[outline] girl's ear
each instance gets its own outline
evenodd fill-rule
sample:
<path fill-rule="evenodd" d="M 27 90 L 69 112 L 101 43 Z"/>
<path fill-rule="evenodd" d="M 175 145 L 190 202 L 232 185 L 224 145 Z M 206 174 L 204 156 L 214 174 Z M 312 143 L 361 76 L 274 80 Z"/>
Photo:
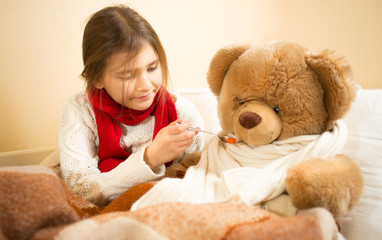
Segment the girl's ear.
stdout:
<path fill-rule="evenodd" d="M 99 89 L 103 89 L 103 85 L 102 82 L 98 81 L 99 82 L 95 83 L 95 88 Z"/>
<path fill-rule="evenodd" d="M 211 90 L 214 95 L 218 96 L 220 92 L 225 76 L 229 68 L 234 61 L 238 59 L 238 57 L 248 49 L 249 49 L 250 45 L 244 45 L 240 46 L 236 45 L 230 45 L 221 49 L 216 53 L 211 61 L 207 75 L 207 81 Z"/>
<path fill-rule="evenodd" d="M 325 96 L 324 99 L 327 111 L 328 111 L 328 129 L 330 129 L 333 122 L 338 119 L 343 118 L 346 113 L 350 108 L 352 102 L 355 98 L 356 92 L 355 82 L 354 82 L 350 65 L 345 62 L 344 58 L 336 56 L 334 56 L 334 52 L 329 50 L 325 50 L 317 54 L 311 53 L 307 53 L 306 60 L 307 65 L 316 72 L 318 79 L 323 87 Z"/>

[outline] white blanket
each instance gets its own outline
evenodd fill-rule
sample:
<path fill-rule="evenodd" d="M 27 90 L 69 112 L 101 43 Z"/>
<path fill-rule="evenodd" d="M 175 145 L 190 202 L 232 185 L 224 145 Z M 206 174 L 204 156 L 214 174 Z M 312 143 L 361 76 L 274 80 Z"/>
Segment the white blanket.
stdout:
<path fill-rule="evenodd" d="M 153 188 L 144 195 L 132 206 L 132 210 L 159 203 L 175 201 L 195 203 L 220 202 L 242 202 L 248 205 L 255 205 L 278 196 L 285 191 L 285 179 L 288 168 L 301 162 L 314 158 L 329 158 L 340 152 L 346 141 L 347 135 L 347 129 L 345 123 L 339 119 L 332 130 L 319 135 L 306 135 L 278 141 L 262 146 L 252 146 L 244 143 L 232 144 L 221 143 L 217 138 L 212 138 L 203 151 L 198 165 L 189 168 L 183 179 L 166 178 L 157 183 Z"/>

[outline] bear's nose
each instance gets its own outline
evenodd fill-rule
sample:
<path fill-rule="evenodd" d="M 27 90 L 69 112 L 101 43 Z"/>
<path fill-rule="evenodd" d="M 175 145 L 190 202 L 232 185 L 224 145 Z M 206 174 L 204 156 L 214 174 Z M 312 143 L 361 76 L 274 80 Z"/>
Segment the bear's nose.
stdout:
<path fill-rule="evenodd" d="M 260 123 L 261 122 L 261 118 L 258 114 L 251 112 L 243 112 L 239 117 L 239 121 L 241 125 L 245 128 L 249 129 L 254 127 Z"/>

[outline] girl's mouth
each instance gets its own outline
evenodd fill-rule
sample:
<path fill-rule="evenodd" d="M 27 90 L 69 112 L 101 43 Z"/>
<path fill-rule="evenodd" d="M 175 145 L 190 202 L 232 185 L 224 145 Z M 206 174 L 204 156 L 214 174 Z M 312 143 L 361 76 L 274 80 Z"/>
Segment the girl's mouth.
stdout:
<path fill-rule="evenodd" d="M 151 93 L 149 93 L 144 95 L 134 98 L 141 101 L 149 99 L 151 97 Z"/>

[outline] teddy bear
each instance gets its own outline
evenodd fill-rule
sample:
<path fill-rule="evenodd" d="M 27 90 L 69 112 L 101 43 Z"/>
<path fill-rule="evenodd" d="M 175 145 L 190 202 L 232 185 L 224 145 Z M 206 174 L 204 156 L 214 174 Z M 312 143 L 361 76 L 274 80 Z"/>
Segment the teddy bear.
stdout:
<path fill-rule="evenodd" d="M 211 91 L 217 98 L 218 116 L 222 130 L 221 135 L 233 134 L 244 143 L 263 151 L 286 151 L 280 157 L 286 157 L 298 152 L 298 144 L 307 141 L 304 146 L 312 146 L 286 160 L 293 163 L 277 167 L 286 169 L 281 177 L 283 189 L 276 194 L 287 193 L 290 201 L 298 209 L 322 207 L 330 211 L 335 218 L 342 217 L 357 205 L 361 197 L 363 189 L 363 178 L 360 168 L 350 157 L 338 153 L 346 140 L 346 128 L 342 119 L 350 108 L 355 96 L 355 83 L 352 78 L 351 68 L 344 59 L 335 55 L 334 51 L 326 50 L 316 54 L 296 43 L 281 41 L 254 46 L 248 45 L 232 45 L 224 47 L 217 52 L 210 63 L 207 79 Z M 285 149 L 281 148 L 285 144 Z"/>

